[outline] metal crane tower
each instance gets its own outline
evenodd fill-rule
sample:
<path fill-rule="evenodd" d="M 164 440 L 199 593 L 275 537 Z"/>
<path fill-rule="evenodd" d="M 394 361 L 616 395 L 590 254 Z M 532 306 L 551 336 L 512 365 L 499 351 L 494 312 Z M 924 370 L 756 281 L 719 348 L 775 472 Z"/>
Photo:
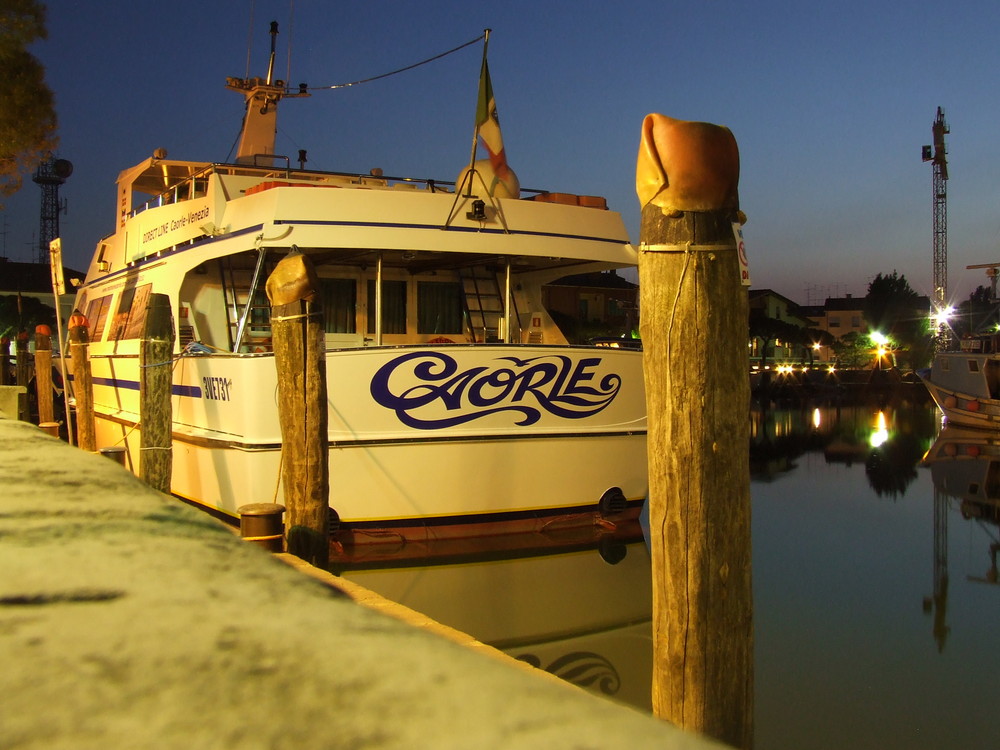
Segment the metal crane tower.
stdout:
<path fill-rule="evenodd" d="M 942 107 L 937 107 L 937 116 L 932 125 L 933 146 L 927 145 L 923 146 L 923 162 L 932 161 L 933 169 L 932 189 L 933 199 L 933 313 L 938 315 L 948 307 L 947 294 L 947 187 L 948 173 L 945 142 L 944 136 L 950 133 Z"/>
<path fill-rule="evenodd" d="M 65 211 L 65 204 L 59 204 L 58 189 L 72 173 L 73 167 L 69 160 L 50 158 L 40 163 L 32 179 L 42 190 L 39 245 L 38 243 L 36 262 L 49 264 L 49 242 L 59 236 L 59 214 Z"/>

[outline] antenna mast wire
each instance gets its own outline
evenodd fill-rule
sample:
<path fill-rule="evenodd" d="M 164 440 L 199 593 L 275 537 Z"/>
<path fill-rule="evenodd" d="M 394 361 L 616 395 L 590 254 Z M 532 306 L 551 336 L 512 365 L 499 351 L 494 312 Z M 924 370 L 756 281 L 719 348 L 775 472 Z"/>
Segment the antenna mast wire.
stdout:
<path fill-rule="evenodd" d="M 374 81 L 407 71 L 442 58 L 476 43 L 485 38 L 485 33 L 472 40 L 452 49 L 421 61 L 393 71 L 372 77 L 351 82 L 326 86 L 309 87 L 310 90 L 330 90 L 350 87 Z"/>

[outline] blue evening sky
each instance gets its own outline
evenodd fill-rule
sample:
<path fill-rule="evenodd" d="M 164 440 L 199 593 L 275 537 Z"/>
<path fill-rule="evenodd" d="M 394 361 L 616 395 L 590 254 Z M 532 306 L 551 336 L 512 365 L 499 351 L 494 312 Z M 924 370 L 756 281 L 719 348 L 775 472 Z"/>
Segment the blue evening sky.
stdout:
<path fill-rule="evenodd" d="M 922 294 L 930 294 L 932 267 L 931 166 L 920 159 L 939 105 L 949 122 L 949 292 L 962 299 L 986 277 L 964 266 L 1000 260 L 998 72 L 1000 68 L 1000 5 L 993 0 L 909 1 L 712 0 L 613 2 L 606 0 L 426 0 L 214 0 L 163 2 L 53 0 L 47 4 L 49 39 L 34 46 L 56 96 L 61 142 L 58 154 L 76 167 L 60 194 L 69 204 L 61 223 L 66 263 L 84 270 L 97 240 L 113 229 L 116 174 L 162 147 L 175 159 L 226 161 L 235 143 L 243 109 L 242 96 L 224 89 L 225 77 L 247 74 L 248 43 L 252 43 L 250 75 L 265 75 L 269 21 L 280 21 L 276 77 L 319 86 L 353 81 L 394 70 L 457 46 L 491 27 L 489 61 L 508 159 L 524 187 L 606 196 L 637 243 L 640 208 L 633 188 L 641 120 L 649 112 L 728 125 L 738 139 L 742 164 L 740 192 L 754 287 L 769 287 L 803 304 L 849 293 L 861 296 L 876 273 L 898 271 Z M 292 157 L 307 148 L 310 168 L 358 171 L 380 166 L 387 175 L 454 179 L 470 156 L 481 52 L 479 44 L 401 75 L 281 104 L 277 150 Z M 39 223 L 40 190 L 29 179 L 0 215 L 6 257 L 30 261 Z"/>

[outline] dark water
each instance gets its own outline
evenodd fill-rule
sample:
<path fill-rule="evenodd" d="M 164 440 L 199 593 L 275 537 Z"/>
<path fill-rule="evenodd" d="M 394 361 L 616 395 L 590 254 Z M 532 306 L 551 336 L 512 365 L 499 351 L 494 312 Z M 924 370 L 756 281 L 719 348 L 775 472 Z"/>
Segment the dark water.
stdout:
<path fill-rule="evenodd" d="M 931 467 L 920 461 L 941 426 L 933 408 L 899 407 L 878 413 L 873 407 L 778 410 L 753 414 L 751 444 L 755 626 L 755 742 L 757 748 L 1000 748 L 1000 594 L 994 561 L 999 527 L 960 494 L 980 485 L 953 472 L 978 472 L 984 457 L 952 461 L 949 488 L 935 488 Z M 520 658 L 613 699 L 648 709 L 651 660 L 649 555 L 642 539 L 631 543 L 506 559 L 347 572 L 343 575 Z"/>

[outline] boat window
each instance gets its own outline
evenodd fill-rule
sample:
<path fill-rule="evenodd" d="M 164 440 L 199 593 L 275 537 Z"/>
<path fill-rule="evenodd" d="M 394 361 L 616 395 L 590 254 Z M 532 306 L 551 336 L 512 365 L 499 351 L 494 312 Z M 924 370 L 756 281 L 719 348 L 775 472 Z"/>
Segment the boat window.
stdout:
<path fill-rule="evenodd" d="M 353 279 L 333 279 L 325 278 L 320 280 L 320 297 L 323 313 L 325 333 L 356 333 L 356 307 L 357 301 L 356 284 Z"/>
<path fill-rule="evenodd" d="M 970 359 L 968 362 L 968 366 L 969 372 L 974 373 L 979 372 L 979 364 L 977 360 Z"/>
<path fill-rule="evenodd" d="M 462 286 L 456 282 L 418 282 L 417 313 L 418 334 L 460 334 L 463 330 L 463 299 Z"/>
<path fill-rule="evenodd" d="M 270 304 L 265 289 L 260 288 L 255 291 L 248 320 L 249 329 L 251 334 L 269 336 L 271 329 L 271 323 L 270 319 L 271 311 Z"/>
<path fill-rule="evenodd" d="M 116 340 L 138 338 L 142 336 L 151 284 L 147 284 L 137 287 L 126 287 L 121 294 L 111 333 L 111 339 Z"/>
<path fill-rule="evenodd" d="M 382 332 L 386 334 L 406 334 L 406 281 L 382 280 Z M 375 325 L 376 285 L 374 280 L 369 280 L 367 284 L 368 316 L 367 333 L 375 333 Z"/>
<path fill-rule="evenodd" d="M 89 326 L 90 326 L 88 334 L 91 342 L 100 340 L 103 335 L 104 329 L 110 308 L 111 299 L 111 295 L 104 295 L 106 296 L 91 300 L 88 305 L 86 315 Z"/>
<path fill-rule="evenodd" d="M 990 398 L 996 399 L 1000 394 L 1000 362 L 994 359 L 989 359 L 984 364 L 983 370 L 988 390 L 990 394 Z"/>

